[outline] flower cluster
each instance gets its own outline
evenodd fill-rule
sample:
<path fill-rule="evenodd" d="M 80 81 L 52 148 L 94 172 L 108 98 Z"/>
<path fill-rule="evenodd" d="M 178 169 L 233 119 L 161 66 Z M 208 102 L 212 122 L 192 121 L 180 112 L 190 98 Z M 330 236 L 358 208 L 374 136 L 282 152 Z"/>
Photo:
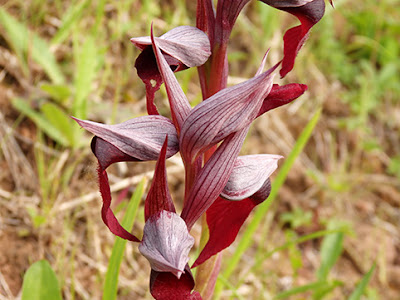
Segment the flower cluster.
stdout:
<path fill-rule="evenodd" d="M 95 135 L 90 146 L 99 163 L 98 174 L 100 190 L 103 202 L 102 219 L 113 234 L 139 244 L 139 250 L 151 264 L 150 291 L 155 299 L 202 299 L 200 293 L 193 291 L 195 283 L 188 263 L 190 250 L 195 242 L 189 231 L 198 219 L 205 213 L 208 227 L 209 239 L 192 268 L 201 264 L 230 245 L 235 239 L 240 228 L 254 207 L 266 200 L 271 190 L 270 176 L 274 171 L 281 156 L 267 154 L 238 156 L 250 125 L 258 117 L 270 110 L 293 101 L 305 92 L 307 86 L 296 83 L 284 85 L 273 84 L 274 72 L 278 67 L 282 78 L 292 70 L 296 56 L 308 35 L 311 27 L 323 17 L 325 6 L 324 0 L 261 0 L 266 4 L 296 16 L 302 24 L 288 30 L 283 37 L 284 47 L 282 60 L 265 72 L 266 54 L 254 77 L 238 85 L 227 87 L 228 66 L 227 59 L 227 47 L 231 31 L 241 10 L 251 0 L 219 0 L 215 9 L 212 0 L 197 0 L 196 27 L 184 26 L 178 27 L 156 38 L 152 28 L 150 37 L 131 38 L 132 43 L 142 51 L 135 64 L 139 76 L 145 84 L 148 115 L 132 119 L 120 124 L 110 125 L 75 119 L 81 126 Z M 142 240 L 124 229 L 111 211 L 111 193 L 106 170 L 113 163 L 124 161 L 143 161 L 157 160 L 153 180 L 145 202 L 145 223 Z M 181 154 L 185 169 L 185 192 L 182 212 L 178 214 L 168 188 L 165 161 L 178 152 Z M 173 73 L 197 66 L 204 101 L 192 108 Z M 164 82 L 171 110 L 171 119 L 160 115 L 154 101 L 154 95 Z"/>

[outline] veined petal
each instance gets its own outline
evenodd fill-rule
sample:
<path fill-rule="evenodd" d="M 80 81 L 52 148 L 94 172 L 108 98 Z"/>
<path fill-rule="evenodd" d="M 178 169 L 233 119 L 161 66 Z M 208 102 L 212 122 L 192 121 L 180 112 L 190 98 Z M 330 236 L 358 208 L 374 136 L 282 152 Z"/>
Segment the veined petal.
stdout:
<path fill-rule="evenodd" d="M 301 48 L 308 36 L 310 29 L 323 17 L 325 9 L 325 0 L 297 0 L 299 1 L 291 0 L 284 0 L 280 1 L 268 0 L 260 0 L 276 8 L 290 13 L 297 17 L 300 21 L 301 25 L 292 28 L 287 31 L 284 36 L 284 55 L 280 72 L 281 77 L 283 77 L 292 70 L 297 54 Z"/>
<path fill-rule="evenodd" d="M 129 120 L 120 124 L 112 125 L 108 125 L 74 118 L 78 124 L 98 137 L 111 144 L 124 153 L 138 160 L 157 160 L 166 136 L 168 135 L 168 140 L 167 157 L 174 155 L 179 149 L 178 139 L 176 130 L 173 124 L 167 117 L 156 115 L 144 116 Z"/>
<path fill-rule="evenodd" d="M 194 243 L 194 239 L 189 233 L 185 221 L 175 213 L 163 210 L 151 216 L 145 223 L 143 239 L 139 247 L 139 251 L 147 258 L 150 263 L 152 270 L 160 272 L 170 272 L 176 276 L 179 279 L 184 272 L 185 267 L 189 259 L 188 254 Z"/>
<path fill-rule="evenodd" d="M 258 155 L 253 155 L 241 156 L 237 158 L 232 172 L 226 185 L 221 194 L 222 197 L 228 200 L 233 200 L 235 201 L 242 200 L 249 197 L 258 191 L 277 168 L 277 162 L 283 156 L 277 155 L 262 154 Z"/>
<path fill-rule="evenodd" d="M 185 221 L 189 229 L 189 231 L 199 217 L 207 210 L 218 197 L 224 188 L 229 179 L 231 173 L 233 169 L 235 161 L 248 131 L 248 126 L 240 131 L 233 134 L 226 138 L 206 163 L 197 176 L 192 188 L 183 208 L 181 216 Z"/>
<path fill-rule="evenodd" d="M 108 142 L 94 135 L 91 142 L 91 148 L 93 153 L 96 157 L 98 159 L 99 167 L 103 170 L 107 169 L 111 164 L 119 162 L 135 161 L 139 161 L 139 160 L 123 152 Z"/>
<path fill-rule="evenodd" d="M 295 83 L 291 83 L 283 86 L 281 86 L 274 84 L 269 94 L 264 100 L 261 108 L 257 116 L 259 116 L 270 110 L 289 103 L 301 96 L 307 89 L 307 85 Z"/>
<path fill-rule="evenodd" d="M 156 37 L 154 38 L 159 48 L 163 51 L 181 62 L 185 65 L 189 67 L 199 66 L 205 63 L 210 55 L 211 55 L 210 42 L 206 34 L 198 28 L 190 26 L 179 26 L 169 31 L 160 37 Z M 144 37 L 132 38 L 131 42 L 135 44 L 139 49 L 143 50 L 147 46 L 152 44 L 150 36 Z"/>
<path fill-rule="evenodd" d="M 155 168 L 155 172 L 153 178 L 152 183 L 147 196 L 145 203 L 145 220 L 161 211 L 166 210 L 164 211 L 175 212 L 175 208 L 170 194 L 167 182 L 165 161 L 166 159 L 166 151 L 167 147 L 168 137 L 166 137 L 165 141 Z"/>
<path fill-rule="evenodd" d="M 187 68 L 204 64 L 211 53 L 210 46 L 210 42 L 206 34 L 197 28 L 189 26 L 180 26 L 169 31 L 159 38 L 155 37 L 159 47 L 163 51 L 163 55 L 170 67 L 176 72 Z M 132 38 L 131 42 L 135 44 L 142 52 L 136 60 L 135 65 L 139 76 L 145 84 L 146 88 L 146 101 L 148 113 L 155 115 L 159 114 L 154 102 L 154 97 L 156 90 L 157 92 L 164 81 L 157 66 L 155 55 L 152 47 L 151 36 L 144 37 Z"/>
<path fill-rule="evenodd" d="M 313 0 L 259 0 L 267 4 L 276 8 L 293 7 L 295 7 L 302 6 L 310 2 L 315 1 Z"/>
<path fill-rule="evenodd" d="M 197 105 L 190 113 L 183 125 L 180 137 L 180 149 L 182 154 L 187 161 L 193 161 L 201 153 L 222 140 L 232 133 L 238 131 L 247 126 L 252 122 L 257 115 L 261 107 L 263 99 L 266 97 L 271 89 L 273 77 L 271 73 L 275 70 L 276 66 L 266 72 L 240 84 L 224 89 Z"/>
<path fill-rule="evenodd" d="M 227 43 L 231 32 L 237 18 L 239 14 L 243 8 L 250 0 L 219 0 L 217 6 L 216 21 L 215 38 L 217 43 Z"/>
<path fill-rule="evenodd" d="M 212 0 L 198 0 L 197 2 L 196 19 L 196 27 L 198 28 L 207 34 L 209 38 L 211 47 L 212 48 L 214 44 L 215 17 L 214 10 L 214 8 Z"/>
<path fill-rule="evenodd" d="M 180 132 L 182 125 L 184 121 L 190 113 L 191 107 L 182 89 L 173 73 L 164 57 L 161 52 L 158 46 L 158 42 L 154 38 L 152 30 L 151 35 L 153 48 L 156 58 L 158 67 L 165 85 L 170 105 L 172 118 L 177 131 Z"/>
<path fill-rule="evenodd" d="M 160 272 L 153 270 L 151 271 L 150 280 L 150 290 L 153 297 L 158 300 L 202 300 L 202 298 L 198 292 L 192 292 L 195 285 L 194 279 L 190 269 L 187 264 L 185 268 L 185 273 L 180 276 L 179 280 L 176 276 L 169 272 Z"/>

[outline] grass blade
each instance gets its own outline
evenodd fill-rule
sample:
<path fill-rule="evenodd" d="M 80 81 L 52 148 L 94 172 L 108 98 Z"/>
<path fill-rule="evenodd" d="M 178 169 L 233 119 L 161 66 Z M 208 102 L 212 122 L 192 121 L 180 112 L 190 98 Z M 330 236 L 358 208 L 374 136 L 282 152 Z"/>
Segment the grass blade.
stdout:
<path fill-rule="evenodd" d="M 13 106 L 19 111 L 24 114 L 28 117 L 45 133 L 55 141 L 64 146 L 68 146 L 69 142 L 59 130 L 48 120 L 41 114 L 32 109 L 27 102 L 27 101 L 20 98 L 14 98 L 12 101 Z"/>
<path fill-rule="evenodd" d="M 41 260 L 31 265 L 27 271 L 24 276 L 22 291 L 22 295 L 21 300 L 62 300 L 61 292 L 57 278 L 49 263 L 45 260 Z"/>
<path fill-rule="evenodd" d="M 343 248 L 343 244 L 344 234 L 343 232 L 337 232 L 326 236 L 322 242 L 321 249 L 321 265 L 317 272 L 317 277 L 319 281 L 327 280 L 328 275 L 330 271 L 335 264 L 341 253 Z M 338 226 L 336 226 L 332 223 L 328 225 L 328 229 L 333 229 Z"/>
<path fill-rule="evenodd" d="M 291 152 L 280 169 L 272 185 L 272 189 L 268 200 L 259 205 L 248 227 L 244 233 L 233 255 L 229 260 L 226 265 L 227 266 L 222 275 L 227 279 L 228 279 L 235 269 L 243 254 L 250 246 L 253 240 L 253 234 L 259 226 L 269 208 L 277 196 L 280 188 L 283 184 L 288 174 L 296 159 L 300 154 L 308 141 L 321 115 L 321 110 L 318 110 L 306 126 L 299 137 Z M 221 291 L 222 286 L 218 281 L 217 283 L 215 294 L 218 296 Z"/>
<path fill-rule="evenodd" d="M 117 294 L 118 282 L 119 271 L 122 260 L 125 247 L 127 241 L 118 237 L 116 237 L 109 263 L 105 279 L 103 290 L 103 300 L 112 300 L 116 299 Z M 132 197 L 127 207 L 126 212 L 122 221 L 121 224 L 127 231 L 131 231 L 135 220 L 139 204 L 143 194 L 146 181 L 147 180 L 143 179 L 136 188 L 135 192 Z"/>
<path fill-rule="evenodd" d="M 4 27 L 7 40 L 26 66 L 26 62 L 24 58 L 27 54 L 31 50 L 32 58 L 41 65 L 46 73 L 53 82 L 57 84 L 61 84 L 65 81 L 64 76 L 61 71 L 53 54 L 50 50 L 46 42 L 34 33 L 30 32 L 26 26 L 20 23 L 6 11 L 0 7 L 0 24 Z"/>
<path fill-rule="evenodd" d="M 51 44 L 60 44 L 64 42 L 66 38 L 70 35 L 71 30 L 73 29 L 73 25 L 77 23 L 82 15 L 84 11 L 84 9 L 88 6 L 89 2 L 88 0 L 84 0 L 79 3 L 80 4 L 71 5 L 67 12 L 65 14 L 62 21 L 62 25 L 61 26 L 57 32 L 53 37 L 51 41 Z"/>
<path fill-rule="evenodd" d="M 313 283 L 297 287 L 291 289 L 280 293 L 276 295 L 273 299 L 288 299 L 288 297 L 301 293 L 308 292 L 306 291 L 311 291 L 317 289 L 325 288 L 329 286 L 329 283 L 327 282 L 321 282 L 317 281 L 319 282 L 313 282 Z"/>
<path fill-rule="evenodd" d="M 363 295 L 370 280 L 376 267 L 376 264 L 373 264 L 373 266 L 371 268 L 364 276 L 353 292 L 348 299 L 349 300 L 360 300 L 362 295 Z"/>
<path fill-rule="evenodd" d="M 68 142 L 69 145 L 74 145 L 75 141 L 73 131 L 70 129 L 73 128 L 72 119 L 62 110 L 57 106 L 49 102 L 42 105 L 41 110 L 46 118 L 60 133 Z"/>
<path fill-rule="evenodd" d="M 88 36 L 85 41 L 83 45 L 79 48 L 75 48 L 75 57 L 74 57 L 76 69 L 75 76 L 75 89 L 76 93 L 73 105 L 73 115 L 78 118 L 86 119 L 87 102 L 86 99 L 90 93 L 92 89 L 92 83 L 95 77 L 98 64 L 97 50 L 98 46 L 95 42 L 94 37 Z M 77 47 L 78 43 L 79 42 L 75 41 L 75 47 Z"/>

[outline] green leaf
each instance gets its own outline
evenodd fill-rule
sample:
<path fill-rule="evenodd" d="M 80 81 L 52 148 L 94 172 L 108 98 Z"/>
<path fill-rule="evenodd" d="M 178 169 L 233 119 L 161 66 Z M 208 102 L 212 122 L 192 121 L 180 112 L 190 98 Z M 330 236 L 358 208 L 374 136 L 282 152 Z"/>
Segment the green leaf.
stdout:
<path fill-rule="evenodd" d="M 313 130 L 317 123 L 321 114 L 321 110 L 318 110 L 303 130 L 298 139 L 291 152 L 280 169 L 280 170 L 272 184 L 272 189 L 268 200 L 259 205 L 248 227 L 244 233 L 232 257 L 228 261 L 226 265 L 227 266 L 222 275 L 227 279 L 232 274 L 244 253 L 254 241 L 253 236 L 255 232 L 264 218 L 270 206 L 277 197 L 279 189 L 283 184 L 288 174 L 296 159 L 300 154 L 311 136 Z M 217 283 L 215 294 L 217 299 L 222 290 L 222 284 L 218 282 Z"/>
<path fill-rule="evenodd" d="M 71 94 L 70 89 L 67 85 L 47 84 L 43 84 L 40 86 L 41 90 L 42 90 L 49 94 L 52 98 L 53 99 L 58 102 L 64 104 Z"/>
<path fill-rule="evenodd" d="M 82 0 L 79 4 L 71 5 L 69 9 L 66 12 L 63 17 L 61 26 L 57 32 L 53 37 L 51 41 L 51 44 L 62 44 L 69 35 L 74 27 L 73 25 L 74 25 L 78 22 L 81 17 L 83 13 L 85 8 L 87 8 L 89 3 L 91 3 L 87 0 Z"/>
<path fill-rule="evenodd" d="M 329 283 L 324 281 L 320 282 L 318 282 L 320 281 L 316 282 L 301 286 L 293 288 L 289 290 L 280 293 L 276 295 L 273 299 L 289 299 L 288 297 L 301 293 L 307 292 L 308 291 L 312 291 L 316 289 L 326 288 L 327 287 L 331 285 Z"/>
<path fill-rule="evenodd" d="M 291 265 L 293 270 L 296 272 L 302 267 L 302 259 L 301 252 L 296 246 L 296 244 L 292 243 L 288 248 L 288 252 Z M 297 236 L 295 232 L 291 230 L 289 230 L 285 231 L 286 240 L 296 240 Z"/>
<path fill-rule="evenodd" d="M 62 109 L 52 103 L 48 102 L 41 105 L 41 110 L 46 118 L 59 132 L 68 142 L 69 145 L 73 145 L 75 141 L 72 128 L 73 128 L 73 124 L 71 119 L 69 117 Z"/>
<path fill-rule="evenodd" d="M 322 243 L 321 250 L 321 265 L 317 272 L 317 277 L 319 281 L 327 280 L 328 275 L 330 271 L 335 264 L 341 253 L 343 248 L 343 244 L 344 234 L 343 232 L 338 232 L 329 235 L 325 237 Z M 328 229 L 333 229 L 338 227 L 333 223 L 328 224 Z"/>
<path fill-rule="evenodd" d="M 75 80 L 75 97 L 73 107 L 73 115 L 78 118 L 86 119 L 87 99 L 86 99 L 92 90 L 92 83 L 95 78 L 98 64 L 97 49 L 98 48 L 93 37 L 92 36 L 88 36 L 83 44 L 80 48 L 75 48 L 75 62 L 76 67 Z M 75 47 L 78 45 L 75 40 Z"/>
<path fill-rule="evenodd" d="M 28 30 L 26 26 L 20 23 L 13 17 L 0 7 L 0 24 L 5 28 L 6 38 L 19 57 L 26 64 L 24 58 L 30 50 L 33 59 L 42 66 L 45 72 L 54 83 L 59 84 L 63 83 L 65 80 L 63 75 L 57 64 L 55 57 L 48 47 L 47 43 L 36 34 Z"/>
<path fill-rule="evenodd" d="M 333 291 L 336 287 L 344 285 L 343 284 L 342 282 L 337 280 L 333 280 L 333 281 L 328 283 L 326 286 L 316 287 L 312 296 L 312 299 L 315 300 L 320 300 Z"/>
<path fill-rule="evenodd" d="M 118 283 L 119 271 L 122 260 L 125 247 L 127 241 L 121 238 L 116 237 L 109 263 L 105 279 L 103 290 L 103 300 L 115 300 L 117 295 Z M 127 231 L 131 231 L 134 223 L 141 198 L 142 198 L 146 181 L 147 180 L 143 179 L 136 188 L 135 192 L 132 197 L 127 207 L 126 212 L 122 221 L 121 224 Z"/>
<path fill-rule="evenodd" d="M 64 146 L 68 146 L 69 142 L 61 132 L 47 119 L 41 114 L 32 109 L 27 101 L 23 99 L 19 98 L 14 98 L 12 101 L 13 106 L 22 113 L 28 117 L 44 132 L 50 137 L 60 144 Z"/>
<path fill-rule="evenodd" d="M 362 295 L 365 293 L 366 289 L 367 286 L 371 278 L 376 267 L 376 264 L 373 264 L 373 266 L 371 268 L 364 276 L 353 292 L 348 299 L 349 300 L 360 300 Z"/>
<path fill-rule="evenodd" d="M 61 292 L 57 278 L 49 263 L 45 260 L 41 260 L 31 265 L 27 271 L 24 276 L 22 291 L 22 300 L 62 300 Z"/>

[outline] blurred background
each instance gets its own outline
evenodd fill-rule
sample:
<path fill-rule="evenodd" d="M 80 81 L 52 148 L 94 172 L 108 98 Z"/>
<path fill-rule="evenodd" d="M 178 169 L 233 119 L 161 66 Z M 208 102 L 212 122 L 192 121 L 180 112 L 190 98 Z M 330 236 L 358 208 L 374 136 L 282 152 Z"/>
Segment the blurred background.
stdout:
<path fill-rule="evenodd" d="M 276 78 L 274 83 L 300 82 L 308 85 L 308 91 L 293 103 L 270 112 L 255 122 L 242 150 L 243 154 L 268 153 L 289 156 L 301 133 L 319 108 L 323 111 L 304 149 L 298 156 L 276 198 L 251 237 L 251 243 L 238 262 L 233 262 L 240 238 L 224 252 L 222 272 L 217 284 L 220 299 L 348 299 L 356 290 L 364 294 L 363 299 L 400 299 L 400 0 L 373 0 L 344 1 L 336 0 L 334 9 L 328 4 L 325 17 L 313 29 L 309 39 L 298 56 L 294 70 L 283 80 Z M 195 25 L 196 1 L 74 0 L 66 1 L 0 0 L 0 299 L 14 299 L 21 295 L 23 275 L 32 263 L 45 258 L 54 270 L 64 299 L 101 299 L 104 282 L 115 238 L 102 223 L 100 215 L 101 199 L 97 190 L 96 163 L 89 146 L 91 136 L 82 130 L 69 116 L 114 124 L 145 114 L 145 91 L 133 65 L 139 52 L 129 41 L 130 37 L 148 35 L 152 21 L 157 36 L 178 25 Z M 253 76 L 266 50 L 272 48 L 267 62 L 270 67 L 282 58 L 282 34 L 297 23 L 297 18 L 254 0 L 249 3 L 238 19 L 233 31 L 229 51 L 230 72 L 229 83 L 235 84 Z M 127 242 L 120 270 L 118 299 L 151 299 L 148 293 L 149 264 L 138 252 L 136 244 Z M 143 177 L 151 178 L 155 163 L 122 163 L 110 168 L 109 175 L 114 197 L 114 209 L 119 219 L 123 217 L 134 190 Z M 178 156 L 168 162 L 169 183 L 178 208 L 183 198 L 183 168 Z M 196 70 L 190 69 L 176 74 L 193 106 L 202 100 Z M 142 199 L 138 207 L 132 232 L 140 236 L 144 224 Z M 169 114 L 164 88 L 155 99 L 162 113 Z M 199 226 L 192 233 L 199 239 Z"/>

